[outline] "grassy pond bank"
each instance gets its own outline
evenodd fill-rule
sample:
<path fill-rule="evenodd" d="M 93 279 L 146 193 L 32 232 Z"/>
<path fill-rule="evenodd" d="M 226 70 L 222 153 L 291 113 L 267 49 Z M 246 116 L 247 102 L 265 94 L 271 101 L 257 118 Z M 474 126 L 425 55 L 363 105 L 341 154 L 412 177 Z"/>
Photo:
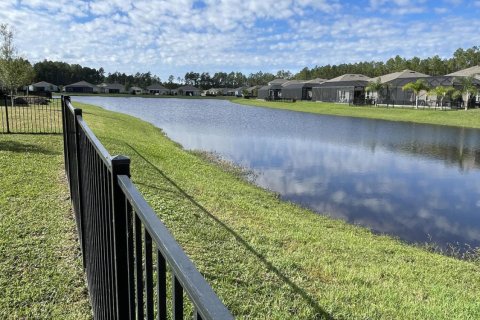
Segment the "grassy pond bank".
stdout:
<path fill-rule="evenodd" d="M 276 102 L 253 99 L 247 99 L 239 98 L 231 101 L 233 102 L 249 106 L 263 107 L 312 113 L 330 115 L 354 117 L 377 119 L 395 121 L 414 122 L 428 124 L 454 126 L 476 128 L 480 128 L 480 109 L 458 110 L 422 109 L 405 108 L 395 107 L 353 106 L 346 104 L 323 103 L 307 101 L 285 102 Z"/>
<path fill-rule="evenodd" d="M 133 117 L 74 102 L 75 106 L 84 110 L 84 118 L 111 154 L 124 154 L 132 158 L 132 179 L 207 280 L 234 315 L 239 318 L 282 319 L 348 318 L 355 319 L 474 319 L 480 317 L 480 265 L 475 262 L 464 261 L 429 252 L 423 249 L 408 245 L 390 237 L 374 235 L 365 228 L 355 226 L 317 214 L 293 204 L 281 201 L 277 196 L 256 186 L 208 161 L 194 152 L 185 151 L 176 143 L 168 139 L 159 128 Z"/>

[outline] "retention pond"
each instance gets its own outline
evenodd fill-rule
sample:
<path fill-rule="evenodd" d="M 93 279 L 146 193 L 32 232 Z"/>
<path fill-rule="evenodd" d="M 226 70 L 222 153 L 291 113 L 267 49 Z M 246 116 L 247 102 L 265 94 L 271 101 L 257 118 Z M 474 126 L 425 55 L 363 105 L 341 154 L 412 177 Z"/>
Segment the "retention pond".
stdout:
<path fill-rule="evenodd" d="M 451 244 L 462 249 L 467 245 L 474 247 L 480 246 L 480 130 L 346 117 L 327 116 L 238 105 L 224 100 L 188 99 L 125 98 L 84 96 L 73 100 L 99 106 L 138 117 L 159 127 L 173 140 L 181 144 L 187 149 L 215 152 L 224 158 L 256 172 L 254 183 L 280 194 L 283 199 L 294 202 L 320 213 L 368 227 L 375 232 L 389 234 L 410 242 L 433 242 L 444 248 Z"/>

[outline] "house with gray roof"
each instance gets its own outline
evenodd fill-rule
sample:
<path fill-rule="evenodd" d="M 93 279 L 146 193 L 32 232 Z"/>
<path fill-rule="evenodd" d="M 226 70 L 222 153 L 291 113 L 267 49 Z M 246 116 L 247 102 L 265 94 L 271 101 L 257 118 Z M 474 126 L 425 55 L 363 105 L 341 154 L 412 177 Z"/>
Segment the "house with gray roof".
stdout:
<path fill-rule="evenodd" d="M 273 100 L 282 99 L 282 85 L 287 82 L 289 81 L 285 79 L 275 79 L 271 81 L 270 81 L 267 86 L 264 86 L 258 89 L 258 98 L 261 99 Z"/>
<path fill-rule="evenodd" d="M 99 91 L 101 93 L 111 94 L 115 94 L 126 93 L 125 86 L 121 84 L 117 83 L 103 83 L 98 85 Z"/>
<path fill-rule="evenodd" d="M 431 86 L 428 81 L 431 77 L 429 75 L 406 69 L 405 70 L 384 75 L 377 77 L 371 79 L 371 82 L 375 82 L 379 80 L 383 84 L 385 85 L 385 88 L 379 92 L 374 93 L 372 92 L 367 92 L 366 99 L 373 99 L 379 104 L 412 105 L 415 101 L 415 96 L 413 91 L 409 90 L 403 91 L 403 86 L 409 83 L 422 79 Z M 425 105 L 428 99 L 427 93 L 426 91 L 422 91 L 419 96 L 419 103 Z"/>
<path fill-rule="evenodd" d="M 475 66 L 461 70 L 448 74 L 445 76 L 464 77 L 474 76 L 479 79 L 480 79 L 480 65 L 476 65 L 478 66 Z"/>
<path fill-rule="evenodd" d="M 35 83 L 28 86 L 28 90 L 31 92 L 58 92 L 59 90 L 58 86 L 55 85 L 44 81 L 40 81 L 40 82 Z"/>
<path fill-rule="evenodd" d="M 211 88 L 206 91 L 206 95 L 213 96 L 223 96 L 227 95 L 228 89 L 226 88 Z"/>
<path fill-rule="evenodd" d="M 258 95 L 258 90 L 263 86 L 255 85 L 257 86 L 253 86 L 246 88 L 246 90 L 249 98 L 250 97 L 257 97 Z"/>
<path fill-rule="evenodd" d="M 81 81 L 65 86 L 64 85 L 63 91 L 71 93 L 97 93 L 99 92 L 99 88 L 95 85 L 92 84 L 85 81 Z"/>
<path fill-rule="evenodd" d="M 246 87 L 242 87 L 244 86 L 236 88 L 234 90 L 234 96 L 238 97 L 242 97 L 245 89 L 246 89 Z"/>
<path fill-rule="evenodd" d="M 347 74 L 328 80 L 312 88 L 312 100 L 322 102 L 349 103 L 364 103 L 365 99 L 365 88 L 368 84 L 371 78 L 361 74 Z"/>
<path fill-rule="evenodd" d="M 149 86 L 147 86 L 146 91 L 147 89 L 147 93 L 154 95 L 168 95 L 170 92 L 171 91 L 160 84 L 153 84 Z"/>
<path fill-rule="evenodd" d="M 480 80 L 480 65 L 479 65 L 460 70 L 446 75 L 447 76 L 451 76 L 459 78 L 462 77 L 469 77 L 471 76 L 478 80 Z M 473 104 L 480 105 L 480 91 L 476 96 L 476 97 L 469 99 L 465 96 L 464 95 L 464 100 L 468 99 L 469 101 L 469 105 Z"/>
<path fill-rule="evenodd" d="M 177 89 L 178 95 L 189 96 L 200 96 L 201 92 L 201 90 L 193 86 L 189 85 L 185 85 L 178 88 Z"/>
<path fill-rule="evenodd" d="M 463 85 L 461 80 L 462 76 L 455 76 L 448 75 L 444 76 L 434 76 L 425 79 L 430 88 L 434 88 L 440 86 L 448 87 L 452 87 L 456 90 L 463 90 Z M 462 102 L 469 100 L 469 105 L 471 105 L 480 102 L 479 95 L 472 97 L 467 97 L 465 93 L 462 98 L 454 101 L 443 101 L 433 93 L 429 91 L 428 98 L 429 104 L 433 105 L 437 105 L 441 102 L 445 105 L 442 106 L 451 107 L 454 103 L 457 107 L 461 107 Z M 480 77 L 475 77 L 472 82 L 475 87 L 480 91 Z"/>
<path fill-rule="evenodd" d="M 311 80 L 294 80 L 286 82 L 282 85 L 282 98 L 286 99 L 299 100 L 312 100 L 313 95 L 312 91 L 314 87 L 318 86 L 327 80 L 318 78 Z"/>
<path fill-rule="evenodd" d="M 141 88 L 137 86 L 133 86 L 129 89 L 129 93 L 135 95 L 140 95 L 144 93 L 144 90 Z"/>

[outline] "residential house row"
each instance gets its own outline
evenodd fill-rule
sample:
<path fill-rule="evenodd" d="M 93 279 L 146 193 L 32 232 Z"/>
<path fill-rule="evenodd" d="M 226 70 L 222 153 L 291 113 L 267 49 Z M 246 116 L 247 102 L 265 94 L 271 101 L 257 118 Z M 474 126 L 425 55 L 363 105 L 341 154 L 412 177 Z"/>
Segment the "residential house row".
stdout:
<path fill-rule="evenodd" d="M 187 85 L 174 89 L 168 89 L 160 84 L 154 84 L 145 88 L 141 88 L 137 86 L 132 86 L 127 91 L 124 85 L 117 83 L 104 83 L 97 85 L 92 84 L 86 81 L 80 81 L 72 84 L 66 85 L 62 88 L 62 92 L 71 93 L 90 93 L 113 94 L 132 94 L 171 95 L 194 96 L 199 96 L 202 91 L 194 86 Z M 59 92 L 60 88 L 53 84 L 43 81 L 32 84 L 28 88 L 30 92 Z"/>
<path fill-rule="evenodd" d="M 108 94 L 123 93 L 161 95 L 204 96 L 239 96 L 270 100 L 284 99 L 289 100 L 308 100 L 322 102 L 328 102 L 354 104 L 372 103 L 381 104 L 412 105 L 416 99 L 414 92 L 410 90 L 403 90 L 404 85 L 422 79 L 431 89 L 439 86 L 452 87 L 460 91 L 462 86 L 461 79 L 467 77 L 473 77 L 473 84 L 480 92 L 480 66 L 475 66 L 442 76 L 433 76 L 410 70 L 405 70 L 388 74 L 375 78 L 371 78 L 361 74 L 347 74 L 331 79 L 296 80 L 276 79 L 263 86 L 258 86 L 231 88 L 214 88 L 207 90 L 202 90 L 190 85 L 182 86 L 176 89 L 168 89 L 160 84 L 151 85 L 144 89 L 134 86 L 127 91 L 123 85 L 116 83 L 111 84 L 105 83 L 95 85 L 82 81 L 64 86 L 63 91 L 69 93 L 101 93 Z M 59 87 L 43 81 L 28 86 L 30 91 L 43 92 L 59 92 Z M 439 102 L 436 96 L 423 90 L 418 97 L 420 105 L 431 105 Z M 480 104 L 480 94 L 468 97 L 464 95 L 462 100 L 471 106 Z M 370 82 L 381 82 L 384 88 L 378 92 L 369 92 L 367 88 Z"/>
<path fill-rule="evenodd" d="M 406 84 L 422 79 L 431 89 L 439 86 L 452 87 L 457 90 L 462 90 L 462 78 L 473 77 L 472 83 L 480 92 L 480 65 L 442 76 L 432 76 L 410 70 L 405 70 L 388 74 L 375 78 L 371 78 L 361 74 L 346 74 L 329 80 L 323 79 L 317 79 L 306 81 L 276 79 L 258 89 L 257 99 L 276 100 L 282 99 L 291 100 L 309 100 L 321 102 L 356 104 L 375 103 L 382 104 L 411 105 L 415 103 L 416 97 L 412 90 L 402 90 Z M 436 105 L 438 98 L 433 94 L 424 90 L 419 93 L 418 98 L 420 105 Z M 461 99 L 470 106 L 478 106 L 480 102 L 480 94 L 467 97 L 465 93 Z M 378 81 L 382 83 L 384 88 L 378 92 L 368 92 L 367 88 L 370 83 Z"/>

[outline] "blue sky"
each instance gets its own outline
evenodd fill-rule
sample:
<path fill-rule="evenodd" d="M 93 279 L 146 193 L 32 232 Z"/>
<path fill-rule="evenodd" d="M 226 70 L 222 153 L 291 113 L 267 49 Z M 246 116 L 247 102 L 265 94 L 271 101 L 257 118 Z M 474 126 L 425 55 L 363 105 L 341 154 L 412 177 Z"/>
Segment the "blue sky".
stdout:
<path fill-rule="evenodd" d="M 480 46 L 480 1 L 448 0 L 374 0 L 352 1 L 296 0 L 150 0 L 88 0 L 0 0 L 0 22 L 14 26 L 19 54 L 34 62 L 46 59 L 64 61 L 97 68 L 102 67 L 108 72 L 119 71 L 129 73 L 150 71 L 166 80 L 170 74 L 183 77 L 186 72 L 240 71 L 247 74 L 255 71 L 274 72 L 280 69 L 296 72 L 306 66 L 324 65 L 376 60 L 384 61 L 398 54 L 404 57 L 426 57 L 436 55 L 449 58 L 457 48 Z"/>

